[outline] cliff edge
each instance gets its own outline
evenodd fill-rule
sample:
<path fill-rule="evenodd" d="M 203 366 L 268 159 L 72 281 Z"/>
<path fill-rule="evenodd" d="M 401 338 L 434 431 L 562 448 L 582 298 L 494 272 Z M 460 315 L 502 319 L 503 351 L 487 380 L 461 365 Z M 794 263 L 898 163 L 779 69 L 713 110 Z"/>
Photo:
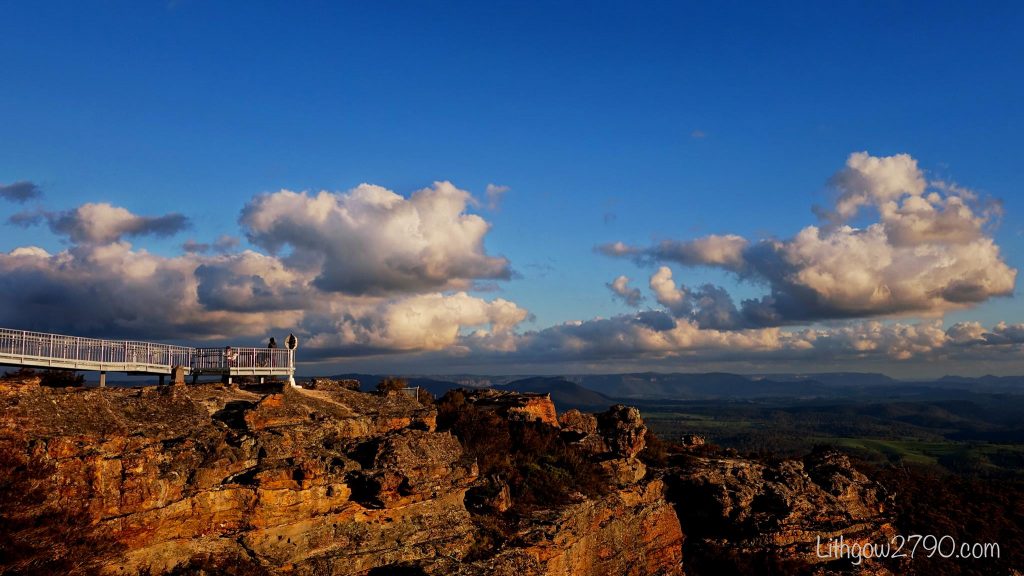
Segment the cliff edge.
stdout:
<path fill-rule="evenodd" d="M 118 389 L 51 388 L 29 377 L 0 382 L 0 461 L 4 475 L 0 480 L 0 574 L 234 574 L 367 575 L 371 574 L 662 575 L 721 573 L 780 557 L 813 573 L 831 566 L 809 560 L 807 545 L 813 531 L 862 538 L 885 530 L 885 503 L 878 489 L 839 458 L 771 466 L 735 458 L 681 453 L 656 466 L 645 465 L 646 428 L 636 409 L 618 405 L 598 415 L 570 411 L 559 416 L 547 395 L 485 391 L 450 393 L 435 405 L 397 393 L 367 393 L 322 382 L 304 389 L 281 386 L 244 387 L 215 384 Z M 881 568 L 866 566 L 859 573 L 884 573 Z"/>

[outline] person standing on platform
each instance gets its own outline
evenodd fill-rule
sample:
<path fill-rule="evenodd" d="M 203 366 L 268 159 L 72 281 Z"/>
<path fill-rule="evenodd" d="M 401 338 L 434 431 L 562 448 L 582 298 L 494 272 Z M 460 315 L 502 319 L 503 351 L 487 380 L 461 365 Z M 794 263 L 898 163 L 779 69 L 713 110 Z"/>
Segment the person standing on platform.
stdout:
<path fill-rule="evenodd" d="M 267 348 L 272 350 L 278 348 L 275 337 L 270 337 Z M 267 364 L 271 366 L 276 366 L 275 352 L 269 352 L 269 360 Z"/>

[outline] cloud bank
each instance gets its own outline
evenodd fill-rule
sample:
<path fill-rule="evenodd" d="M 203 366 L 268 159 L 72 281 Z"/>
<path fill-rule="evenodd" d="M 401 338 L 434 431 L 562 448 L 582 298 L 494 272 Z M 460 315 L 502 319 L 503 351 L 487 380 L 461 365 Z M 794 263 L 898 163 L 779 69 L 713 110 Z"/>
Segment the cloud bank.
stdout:
<path fill-rule="evenodd" d="M 461 339 L 472 336 L 475 346 L 485 350 L 508 349 L 512 329 L 526 318 L 529 312 L 504 299 L 484 300 L 456 290 L 477 280 L 507 278 L 511 272 L 507 260 L 486 255 L 482 242 L 490 224 L 465 210 L 473 197 L 445 182 L 404 197 L 379 187 L 363 185 L 344 193 L 309 194 L 286 191 L 256 196 L 241 211 L 242 230 L 258 249 L 238 250 L 238 238 L 223 235 L 210 243 L 186 241 L 179 256 L 161 256 L 133 246 L 127 238 L 175 235 L 189 226 L 184 215 L 140 216 L 122 207 L 99 203 L 61 212 L 39 212 L 36 218 L 23 218 L 21 224 L 46 223 L 52 232 L 65 238 L 70 246 L 56 255 L 37 247 L 20 247 L 0 256 L 0 325 L 119 338 L 202 339 L 262 338 L 268 332 L 287 330 L 302 334 L 306 358 L 337 358 L 355 355 L 448 350 L 458 354 Z"/>
<path fill-rule="evenodd" d="M 740 279 L 766 286 L 769 292 L 760 298 L 744 300 L 736 310 L 721 288 L 704 287 L 685 299 L 666 290 L 662 298 L 675 301 L 665 305 L 674 310 L 692 309 L 690 316 L 706 327 L 766 327 L 808 323 L 823 320 L 907 316 L 938 316 L 997 297 L 1013 295 L 1017 271 L 1006 264 L 987 227 L 999 216 L 998 204 L 982 205 L 971 191 L 941 182 L 928 182 L 914 159 L 907 155 L 878 158 L 863 152 L 850 155 L 845 166 L 829 180 L 837 195 L 833 208 L 814 210 L 827 223 L 807 226 L 790 239 L 749 240 L 735 235 L 715 235 L 684 241 L 668 240 L 647 248 L 615 243 L 597 247 L 602 254 L 631 258 L 640 264 L 673 263 L 687 267 L 704 266 L 726 270 Z M 866 212 L 875 219 L 857 227 L 850 221 Z M 699 314 L 713 306 L 714 314 Z M 708 304 L 693 305 L 695 299 Z"/>
<path fill-rule="evenodd" d="M 190 225 L 184 215 L 143 216 L 107 203 L 89 203 L 69 210 L 24 212 L 8 219 L 16 225 L 44 224 L 68 246 L 57 254 L 28 245 L 0 255 L 0 326 L 110 337 L 235 343 L 290 331 L 302 337 L 304 361 L 326 362 L 387 355 L 442 368 L 457 363 L 482 367 L 578 364 L 586 369 L 673 367 L 739 363 L 788 366 L 826 362 L 868 362 L 1019 360 L 1024 356 L 1024 324 L 962 322 L 943 329 L 941 315 L 1013 292 L 1017 272 L 1004 262 L 990 232 L 1000 208 L 953 184 L 927 180 L 914 159 L 905 155 L 880 158 L 857 152 L 829 182 L 836 195 L 832 206 L 815 209 L 821 220 L 786 239 L 750 239 L 731 234 L 665 241 L 646 247 L 614 243 L 597 247 L 602 254 L 629 259 L 653 268 L 644 291 L 623 274 L 605 284 L 613 297 L 634 310 L 626 314 L 568 322 L 527 330 L 528 310 L 506 298 L 480 298 L 480 288 L 512 277 L 511 262 L 488 252 L 484 243 L 492 224 L 471 210 L 485 205 L 449 182 L 439 182 L 406 196 L 366 183 L 344 192 L 298 192 L 286 190 L 254 196 L 241 208 L 238 223 L 247 244 L 228 234 L 209 241 L 186 240 L 177 255 L 156 254 L 131 243 L 183 233 Z M 713 285 L 688 286 L 677 281 L 671 266 L 721 268 L 741 280 L 765 286 L 765 295 L 737 303 L 726 289 Z"/>

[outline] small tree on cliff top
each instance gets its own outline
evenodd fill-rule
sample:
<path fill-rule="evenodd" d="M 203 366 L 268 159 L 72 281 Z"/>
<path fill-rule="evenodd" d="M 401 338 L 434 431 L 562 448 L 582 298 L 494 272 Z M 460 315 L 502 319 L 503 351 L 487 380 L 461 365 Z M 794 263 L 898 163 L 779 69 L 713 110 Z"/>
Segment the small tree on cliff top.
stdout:
<path fill-rule="evenodd" d="M 383 394 L 394 391 L 399 391 L 408 387 L 408 382 L 406 379 L 397 377 L 386 377 L 377 384 L 377 391 Z"/>

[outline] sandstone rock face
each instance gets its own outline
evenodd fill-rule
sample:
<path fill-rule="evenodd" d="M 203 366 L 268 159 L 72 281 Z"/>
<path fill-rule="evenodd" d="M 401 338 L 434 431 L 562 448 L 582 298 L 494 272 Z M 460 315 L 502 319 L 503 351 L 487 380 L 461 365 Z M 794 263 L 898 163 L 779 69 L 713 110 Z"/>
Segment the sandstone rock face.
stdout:
<path fill-rule="evenodd" d="M 572 576 L 576 575 L 615 576 L 684 575 L 681 543 L 682 535 L 674 509 L 664 500 L 664 485 L 659 479 L 635 484 L 611 493 L 604 498 L 576 503 L 556 512 L 540 514 L 535 520 L 534 526 L 523 531 L 516 537 L 523 545 L 498 558 L 503 562 L 491 562 L 491 568 L 497 570 L 503 563 L 533 565 L 526 573 L 550 576 Z M 524 556 L 533 559 L 535 563 L 523 562 Z"/>
<path fill-rule="evenodd" d="M 314 378 L 301 384 L 304 388 L 317 390 L 330 391 L 346 390 L 359 391 L 361 385 L 358 380 L 350 379 L 335 380 L 327 378 Z"/>
<path fill-rule="evenodd" d="M 464 391 L 465 401 L 479 408 L 492 410 L 507 418 L 528 421 L 537 421 L 557 428 L 559 424 L 557 413 L 549 394 L 531 393 L 520 393 L 487 389 L 480 390 Z"/>
<path fill-rule="evenodd" d="M 588 452 L 595 454 L 607 453 L 609 448 L 603 437 L 598 433 L 598 424 L 596 415 L 582 413 L 578 410 L 572 409 L 565 412 L 560 419 L 563 437 Z"/>
<path fill-rule="evenodd" d="M 135 574 L 144 569 L 156 574 L 212 556 L 229 565 L 242 564 L 298 574 L 360 574 L 378 566 L 443 557 L 462 558 L 474 539 L 475 529 L 463 504 L 464 493 L 475 478 L 475 465 L 464 458 L 459 444 L 448 434 L 433 432 L 434 413 L 413 400 L 401 397 L 388 399 L 349 391 L 302 391 L 285 386 L 281 392 L 262 395 L 218 385 L 140 389 L 50 389 L 27 385 L 0 388 L 4 413 L 0 437 L 10 449 L 22 450 L 27 463 L 52 469 L 40 509 L 53 501 L 63 509 L 76 510 L 93 531 L 119 545 L 97 568 L 104 573 Z"/>
<path fill-rule="evenodd" d="M 370 442 L 356 450 L 363 453 L 364 468 L 349 475 L 350 483 L 358 487 L 358 493 L 352 497 L 366 506 L 378 508 L 395 507 L 438 497 L 442 494 L 468 487 L 477 476 L 476 463 L 463 457 L 462 448 L 452 435 L 407 429 Z"/>
<path fill-rule="evenodd" d="M 559 420 L 548 395 L 499 392 L 467 392 L 464 401 L 530 430 L 545 429 L 546 438 L 564 439 L 575 455 L 604 470 L 609 489 L 588 496 L 567 489 L 568 503 L 517 512 L 506 476 L 481 477 L 477 463 L 454 435 L 437 431 L 437 412 L 407 396 L 363 393 L 329 383 L 309 389 L 212 385 L 91 389 L 42 388 L 36 378 L 0 385 L 0 486 L 8 490 L 0 502 L 0 574 L 38 568 L 34 573 L 326 575 L 414 574 L 470 576 L 683 575 L 764 572 L 765 565 L 781 574 L 832 573 L 835 565 L 814 556 L 814 539 L 843 536 L 848 543 L 874 541 L 891 532 L 886 515 L 886 494 L 836 453 L 770 464 L 691 449 L 668 469 L 648 468 L 639 459 L 647 429 L 636 409 L 618 405 L 596 416 L 569 410 Z M 868 562 L 842 573 L 884 574 L 886 569 Z"/>
<path fill-rule="evenodd" d="M 669 480 L 682 524 L 687 535 L 686 556 L 688 564 L 701 573 L 712 571 L 733 571 L 746 572 L 771 567 L 783 573 L 809 573 L 809 566 L 819 565 L 826 572 L 841 565 L 853 574 L 888 574 L 887 569 L 869 561 L 858 567 L 817 555 L 818 538 L 824 542 L 841 536 L 848 544 L 886 541 L 894 533 L 886 515 L 886 495 L 882 489 L 853 468 L 846 456 L 833 452 L 812 454 L 804 460 L 788 460 L 771 465 L 734 457 L 691 457 L 687 465 L 674 471 Z"/>
<path fill-rule="evenodd" d="M 113 574 L 160 573 L 206 569 L 210 574 L 227 567 L 239 574 L 365 574 L 407 569 L 425 573 L 536 574 L 621 574 L 678 573 L 683 537 L 660 480 L 645 481 L 640 461 L 603 450 L 618 471 L 619 488 L 598 499 L 579 498 L 573 503 L 522 522 L 513 539 L 480 560 L 462 561 L 477 543 L 479 523 L 466 508 L 466 493 L 472 486 L 492 484 L 489 514 L 503 514 L 511 503 L 507 484 L 499 478 L 479 479 L 476 464 L 451 434 L 435 431 L 437 413 L 404 395 L 365 394 L 328 383 L 311 389 L 211 385 L 154 387 L 139 389 L 49 389 L 32 382 L 0 386 L 0 441 L 22 462 L 43 472 L 47 489 L 34 495 L 27 512 L 56 507 L 68 511 L 94 538 L 84 540 L 95 562 L 71 571 Z M 510 418 L 558 427 L 557 415 L 548 395 L 500 395 L 474 399 Z M 45 561 L 48 550 L 41 546 L 35 559 Z M 101 550 L 95 542 L 111 543 Z"/>
<path fill-rule="evenodd" d="M 604 412 L 597 415 L 598 432 L 612 451 L 620 456 L 628 458 L 634 457 L 642 451 L 645 446 L 645 436 L 647 429 L 642 420 L 639 410 L 634 407 L 628 407 L 621 405 L 617 405 Z"/>

